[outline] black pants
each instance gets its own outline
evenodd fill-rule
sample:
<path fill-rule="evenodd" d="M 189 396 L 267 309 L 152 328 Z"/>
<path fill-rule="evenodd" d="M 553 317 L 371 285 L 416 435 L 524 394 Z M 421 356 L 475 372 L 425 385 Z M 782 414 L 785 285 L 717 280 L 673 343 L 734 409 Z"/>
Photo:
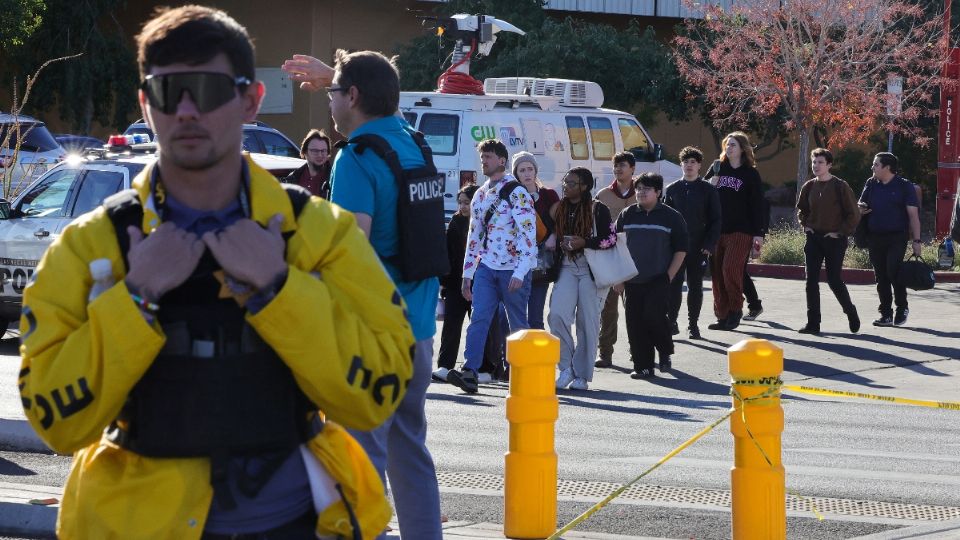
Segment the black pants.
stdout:
<path fill-rule="evenodd" d="M 471 303 L 464 298 L 459 290 L 454 291 L 448 288 L 446 292 L 444 318 L 441 334 L 440 347 L 438 357 L 438 367 L 453 369 L 459 356 L 463 324 L 466 316 L 471 307 Z"/>
<path fill-rule="evenodd" d="M 689 251 L 676 275 L 671 283 L 671 294 L 670 317 L 671 323 L 676 323 L 678 319 L 683 296 L 682 289 L 685 280 L 688 288 L 687 297 L 687 306 L 689 326 L 696 326 L 701 310 L 703 299 L 703 280 L 706 267 L 706 258 L 700 247 Z"/>
<path fill-rule="evenodd" d="M 899 232 L 895 233 L 868 233 L 868 247 L 871 263 L 874 268 L 879 300 L 879 311 L 882 317 L 889 317 L 893 315 L 892 304 L 896 305 L 897 309 L 904 309 L 908 308 L 906 287 L 898 283 L 897 276 L 900 264 L 904 258 L 908 236 L 906 232 Z"/>
<path fill-rule="evenodd" d="M 760 299 L 755 285 L 752 279 L 747 272 L 746 266 L 744 267 L 743 284 L 743 291 L 747 304 L 748 310 L 752 311 L 762 309 L 762 303 Z"/>
<path fill-rule="evenodd" d="M 636 370 L 654 368 L 656 350 L 662 357 L 674 353 L 669 316 L 670 302 L 670 283 L 665 273 L 646 283 L 640 284 L 626 283 L 625 288 L 625 317 L 632 362 Z"/>
<path fill-rule="evenodd" d="M 437 361 L 438 367 L 454 369 L 459 356 L 463 324 L 466 316 L 470 312 L 472 304 L 464 298 L 459 290 L 453 291 L 448 289 L 445 301 L 444 321 L 442 326 L 440 348 Z M 505 340 L 497 310 L 494 314 L 488 333 L 485 349 L 484 360 L 480 370 L 493 374 L 502 370 L 502 359 Z"/>
<path fill-rule="evenodd" d="M 200 540 L 227 540 L 231 539 L 246 540 L 310 540 L 316 538 L 315 530 L 318 516 L 312 508 L 309 511 L 291 521 L 270 530 L 256 533 L 226 534 L 219 534 L 204 532 Z"/>
<path fill-rule="evenodd" d="M 846 236 L 835 238 L 824 236 L 819 233 L 807 232 L 804 249 L 806 268 L 806 284 L 807 320 L 809 325 L 819 327 L 821 320 L 820 298 L 819 291 L 820 266 L 825 265 L 828 283 L 834 295 L 840 304 L 845 314 L 853 313 L 855 309 L 846 286 L 842 279 L 842 265 L 845 253 L 848 245 Z"/>

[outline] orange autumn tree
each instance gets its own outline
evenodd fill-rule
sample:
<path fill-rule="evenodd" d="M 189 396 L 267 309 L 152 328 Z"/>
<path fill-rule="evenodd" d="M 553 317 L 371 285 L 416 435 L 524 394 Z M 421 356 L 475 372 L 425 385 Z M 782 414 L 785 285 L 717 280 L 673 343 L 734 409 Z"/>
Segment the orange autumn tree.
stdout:
<path fill-rule="evenodd" d="M 898 0 L 733 0 L 731 7 L 690 5 L 704 14 L 703 20 L 689 19 L 673 41 L 674 53 L 681 75 L 689 85 L 688 100 L 702 100 L 717 128 L 746 126 L 749 121 L 783 114 L 785 130 L 799 133 L 799 160 L 796 173 L 797 190 L 810 175 L 809 164 L 810 139 L 814 129 L 827 134 L 828 144 L 835 150 L 850 142 L 863 142 L 880 128 L 911 137 L 921 146 L 929 144 L 917 121 L 936 112 L 934 98 L 939 86 L 946 55 L 942 40 L 942 16 L 928 13 L 916 4 Z M 893 76 L 902 77 L 902 97 L 898 104 L 887 93 L 887 78 Z M 887 115 L 889 104 L 899 114 Z"/>

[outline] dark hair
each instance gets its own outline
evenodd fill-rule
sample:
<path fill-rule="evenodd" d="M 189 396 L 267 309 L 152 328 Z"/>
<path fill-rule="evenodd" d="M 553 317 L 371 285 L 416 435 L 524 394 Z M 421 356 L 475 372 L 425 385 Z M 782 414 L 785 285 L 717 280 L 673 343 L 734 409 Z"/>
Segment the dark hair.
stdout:
<path fill-rule="evenodd" d="M 584 238 L 591 236 L 594 223 L 593 207 L 596 203 L 592 200 L 588 191 L 581 198 L 579 202 L 574 203 L 565 197 L 561 198 L 556 214 L 555 225 L 556 233 L 561 236 L 570 234 Z M 575 175 L 581 183 L 587 186 L 588 190 L 592 190 L 595 184 L 594 177 L 589 169 L 582 167 L 576 167 L 569 170 L 566 175 Z M 567 253 L 568 257 L 573 260 L 582 255 L 582 249 Z"/>
<path fill-rule="evenodd" d="M 222 52 L 226 55 L 236 76 L 243 76 L 253 81 L 255 77 L 254 47 L 245 28 L 223 11 L 203 6 L 188 5 L 175 8 L 158 8 L 153 18 L 146 23 L 136 39 L 138 48 L 137 59 L 141 79 L 145 77 L 152 67 L 180 63 L 198 65 L 209 61 Z"/>
<path fill-rule="evenodd" d="M 576 175 L 580 182 L 586 186 L 588 191 L 592 190 L 595 185 L 595 179 L 590 170 L 584 167 L 576 167 L 569 170 L 567 174 L 570 175 Z"/>
<path fill-rule="evenodd" d="M 476 192 L 480 188 L 475 184 L 469 184 L 464 186 L 458 191 L 457 198 L 458 200 L 460 195 L 465 195 L 471 200 Z"/>
<path fill-rule="evenodd" d="M 875 155 L 875 159 L 876 159 L 880 162 L 881 166 L 886 166 L 890 168 L 891 173 L 897 174 L 898 170 L 898 158 L 894 154 L 887 152 L 880 152 Z"/>
<path fill-rule="evenodd" d="M 828 164 L 833 164 L 833 157 L 832 152 L 827 149 L 818 147 L 811 151 L 811 161 L 817 157 L 823 157 Z"/>
<path fill-rule="evenodd" d="M 305 157 L 307 154 L 308 146 L 313 139 L 324 141 L 327 145 L 328 153 L 332 150 L 331 140 L 322 129 L 311 129 L 306 135 L 300 146 L 300 151 L 301 157 Z"/>
<path fill-rule="evenodd" d="M 351 53 L 339 48 L 334 55 L 338 84 L 342 88 L 356 87 L 359 94 L 359 108 L 366 115 L 376 117 L 386 117 L 394 115 L 398 109 L 400 92 L 399 73 L 395 63 L 396 57 L 388 58 L 379 52 L 371 51 L 360 51 Z"/>
<path fill-rule="evenodd" d="M 659 174 L 651 172 L 646 172 L 637 177 L 634 182 L 634 188 L 638 190 L 641 185 L 654 188 L 657 192 L 662 192 L 663 188 L 663 177 Z"/>
<path fill-rule="evenodd" d="M 633 153 L 627 151 L 618 153 L 614 156 L 613 161 L 614 165 L 618 164 L 622 162 L 627 162 L 630 167 L 635 167 L 636 159 Z"/>
<path fill-rule="evenodd" d="M 497 156 L 506 160 L 509 156 L 507 149 L 503 142 L 498 139 L 487 139 L 480 142 L 477 147 L 479 153 L 488 152 L 494 152 Z"/>
<path fill-rule="evenodd" d="M 686 146 L 680 150 L 678 156 L 680 161 L 682 162 L 688 159 L 695 159 L 699 163 L 703 163 L 703 153 L 699 148 L 691 146 Z"/>

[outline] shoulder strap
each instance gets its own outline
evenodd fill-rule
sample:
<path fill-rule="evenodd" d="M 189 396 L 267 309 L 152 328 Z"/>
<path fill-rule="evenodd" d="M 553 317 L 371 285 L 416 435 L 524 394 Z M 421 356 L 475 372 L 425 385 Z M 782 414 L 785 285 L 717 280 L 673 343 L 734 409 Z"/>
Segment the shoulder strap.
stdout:
<path fill-rule="evenodd" d="M 294 217 L 298 218 L 312 195 L 308 189 L 296 184 L 282 183 L 281 185 L 286 192 L 290 200 L 292 206 Z"/>
<path fill-rule="evenodd" d="M 402 178 L 402 168 L 396 152 L 383 137 L 375 134 L 363 134 L 352 138 L 347 143 L 356 145 L 355 151 L 358 156 L 363 154 L 369 148 L 388 165 L 398 183 Z"/>
<path fill-rule="evenodd" d="M 129 236 L 127 229 L 130 225 L 142 229 L 143 208 L 136 190 L 131 188 L 121 191 L 106 198 L 103 203 L 108 217 L 113 225 L 116 237 L 126 270 L 129 270 L 127 255 L 129 248 Z M 289 197 L 293 210 L 294 218 L 297 219 L 310 199 L 311 193 L 307 189 L 295 184 L 280 183 Z"/>
<path fill-rule="evenodd" d="M 507 182 L 501 189 L 499 193 L 499 198 L 510 203 L 510 196 L 514 190 L 518 187 L 522 185 L 518 180 L 513 180 Z"/>
<path fill-rule="evenodd" d="M 121 191 L 106 198 L 103 203 L 106 212 L 113 225 L 118 244 L 126 270 L 129 270 L 127 255 L 130 245 L 129 236 L 127 229 L 130 225 L 142 229 L 143 209 L 137 191 L 131 188 Z"/>
<path fill-rule="evenodd" d="M 347 142 L 356 146 L 355 152 L 358 156 L 363 154 L 365 150 L 370 149 L 387 164 L 399 184 L 403 178 L 403 169 L 396 152 L 384 138 L 379 135 L 371 134 L 362 134 L 352 138 Z M 432 158 L 432 150 L 421 132 L 409 131 L 410 135 L 419 148 L 424 161 L 423 167 L 429 169 L 425 175 L 435 174 L 436 170 Z"/>

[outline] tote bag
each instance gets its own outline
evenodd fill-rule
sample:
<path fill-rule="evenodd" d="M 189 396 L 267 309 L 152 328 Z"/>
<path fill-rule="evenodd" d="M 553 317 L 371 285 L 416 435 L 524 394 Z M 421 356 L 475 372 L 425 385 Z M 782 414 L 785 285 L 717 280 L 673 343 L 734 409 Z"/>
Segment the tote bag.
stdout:
<path fill-rule="evenodd" d="M 638 270 L 629 251 L 625 233 L 617 233 L 617 244 L 612 248 L 596 250 L 587 248 L 583 251 L 598 288 L 606 288 L 629 280 L 638 275 Z"/>

